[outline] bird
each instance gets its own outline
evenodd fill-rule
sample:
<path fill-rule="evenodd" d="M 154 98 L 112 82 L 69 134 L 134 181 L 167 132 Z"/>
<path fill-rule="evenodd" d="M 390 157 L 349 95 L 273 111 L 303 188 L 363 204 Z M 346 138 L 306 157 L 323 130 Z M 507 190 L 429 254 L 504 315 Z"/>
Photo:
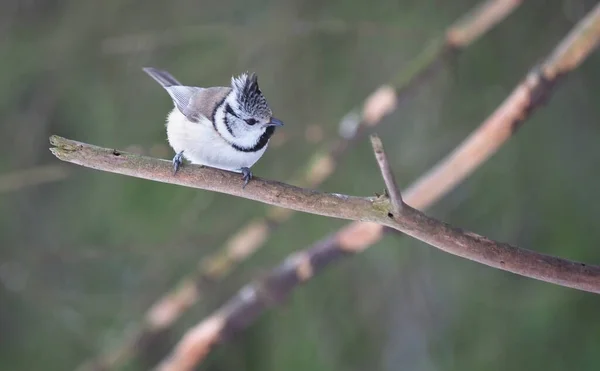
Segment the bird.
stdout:
<path fill-rule="evenodd" d="M 244 189 L 253 176 L 251 167 L 260 159 L 267 149 L 269 142 L 277 127 L 283 126 L 283 122 L 272 115 L 272 111 L 258 84 L 258 79 L 255 73 L 242 73 L 231 78 L 231 86 L 201 87 L 183 85 L 167 71 L 151 67 L 143 67 L 144 71 L 164 88 L 173 100 L 174 108 L 169 112 L 166 122 L 167 140 L 175 152 L 173 159 L 173 175 L 176 175 L 183 163 L 184 158 L 193 164 L 198 164 L 230 171 L 241 173 Z"/>

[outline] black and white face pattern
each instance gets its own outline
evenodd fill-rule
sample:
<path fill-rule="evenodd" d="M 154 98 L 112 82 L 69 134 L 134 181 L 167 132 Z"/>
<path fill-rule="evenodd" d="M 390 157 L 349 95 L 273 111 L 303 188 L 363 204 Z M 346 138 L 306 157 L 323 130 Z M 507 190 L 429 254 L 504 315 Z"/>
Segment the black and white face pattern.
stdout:
<path fill-rule="evenodd" d="M 215 117 L 216 120 L 223 118 L 223 123 L 227 132 L 220 131 L 221 135 L 231 143 L 236 149 L 247 152 L 257 151 L 264 147 L 275 130 L 274 126 L 270 125 L 272 112 L 267 102 L 258 85 L 256 74 L 243 74 L 238 77 L 232 77 L 232 91 L 225 99 L 222 106 L 222 112 Z"/>
<path fill-rule="evenodd" d="M 271 118 L 272 114 L 266 99 L 262 93 L 258 85 L 257 76 L 253 73 L 249 75 L 245 73 L 237 77 L 232 77 L 232 90 L 235 95 L 237 105 L 234 106 L 237 110 L 230 106 L 228 112 L 237 118 L 241 119 L 249 126 L 264 126 L 268 124 Z"/>

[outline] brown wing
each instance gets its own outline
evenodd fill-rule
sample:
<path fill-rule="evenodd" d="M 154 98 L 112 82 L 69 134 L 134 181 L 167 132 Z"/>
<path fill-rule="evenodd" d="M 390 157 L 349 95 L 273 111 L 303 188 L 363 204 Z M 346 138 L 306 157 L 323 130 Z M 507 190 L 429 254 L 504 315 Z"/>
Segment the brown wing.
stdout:
<path fill-rule="evenodd" d="M 215 109 L 219 106 L 231 91 L 231 87 L 212 87 L 210 88 L 199 89 L 190 99 L 188 104 L 182 113 L 191 120 L 196 122 L 200 119 L 199 115 L 203 116 L 212 121 Z"/>

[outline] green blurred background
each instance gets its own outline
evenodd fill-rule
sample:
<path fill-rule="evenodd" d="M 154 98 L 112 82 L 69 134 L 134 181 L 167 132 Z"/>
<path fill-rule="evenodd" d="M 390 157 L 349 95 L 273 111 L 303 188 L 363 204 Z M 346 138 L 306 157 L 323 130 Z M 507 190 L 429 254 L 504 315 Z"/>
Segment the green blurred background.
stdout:
<path fill-rule="evenodd" d="M 53 172 L 67 172 L 67 178 L 34 186 L 6 188 L 0 195 L 0 370 L 68 370 L 112 346 L 141 319 L 146 309 L 251 218 L 264 214 L 265 206 L 248 200 L 99 172 L 61 163 L 48 152 L 50 134 L 170 159 L 174 153 L 167 147 L 163 121 L 172 104 L 166 93 L 140 69 L 143 65 L 168 69 L 183 82 L 205 86 L 227 84 L 232 74 L 254 70 L 276 116 L 287 122 L 265 155 L 253 169 L 257 176 L 286 180 L 320 147 L 313 134 L 320 128 L 324 139 L 336 137 L 340 118 L 388 78 L 408 65 L 423 47 L 443 33 L 446 27 L 475 5 L 477 1 L 222 0 L 218 2 L 113 0 L 14 0 L 0 4 L 0 180 L 17 171 L 41 165 L 60 165 Z M 597 370 L 600 366 L 600 299 L 594 295 L 527 279 L 451 256 L 410 238 L 389 235 L 374 248 L 334 266 L 298 290 L 284 304 L 268 312 L 236 339 L 216 349 L 201 370 Z M 551 100 L 490 160 L 428 212 L 440 219 L 494 238 L 546 253 L 592 263 L 599 263 L 600 124 L 600 56 L 595 54 L 558 86 Z M 529 1 L 424 84 L 377 128 L 402 186 L 406 186 L 448 153 L 497 107 L 532 66 L 541 61 L 596 2 L 579 0 Z M 267 245 L 209 293 L 153 349 L 121 369 L 140 370 L 165 355 L 186 329 L 218 307 L 247 282 L 262 275 L 291 253 L 346 224 L 341 221 L 299 214 L 275 232 Z M 360 139 L 321 190 L 368 196 L 383 189 L 368 139 Z"/>

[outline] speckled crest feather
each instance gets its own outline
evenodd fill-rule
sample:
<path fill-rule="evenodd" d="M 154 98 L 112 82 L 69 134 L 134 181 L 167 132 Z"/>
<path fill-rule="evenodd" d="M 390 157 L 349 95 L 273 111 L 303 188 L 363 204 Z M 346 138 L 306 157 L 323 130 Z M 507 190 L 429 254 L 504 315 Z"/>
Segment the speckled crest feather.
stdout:
<path fill-rule="evenodd" d="M 237 99 L 242 111 L 247 112 L 249 115 L 262 118 L 268 120 L 272 114 L 271 110 L 266 100 L 259 87 L 256 74 L 243 73 L 237 77 L 232 77 L 232 87 L 237 93 Z"/>

